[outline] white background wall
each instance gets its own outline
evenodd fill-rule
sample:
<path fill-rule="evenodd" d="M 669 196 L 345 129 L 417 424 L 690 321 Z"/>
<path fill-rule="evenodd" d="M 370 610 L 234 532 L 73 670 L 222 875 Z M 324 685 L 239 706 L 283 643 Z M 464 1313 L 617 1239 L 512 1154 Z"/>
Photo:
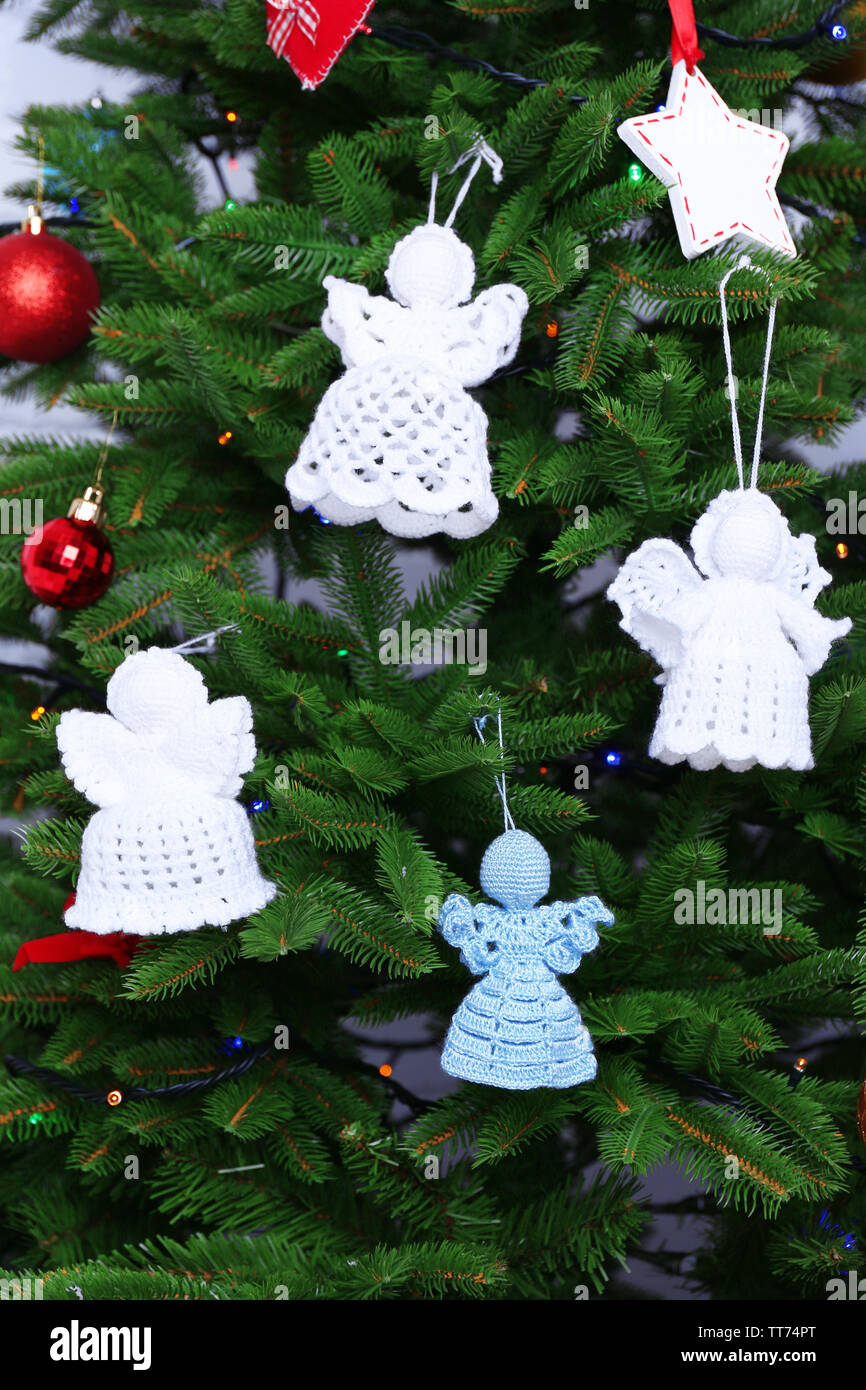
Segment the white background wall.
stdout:
<path fill-rule="evenodd" d="M 27 210 L 19 200 L 7 196 L 6 190 L 16 183 L 37 178 L 35 162 L 14 148 L 20 129 L 19 120 L 29 105 L 42 104 L 77 106 L 97 97 L 119 102 L 127 100 L 140 84 L 140 75 L 131 71 L 115 70 L 55 52 L 50 40 L 27 43 L 22 37 L 37 7 L 32 0 L 15 0 L 0 7 L 0 223 L 19 220 Z M 10 433 L 26 429 L 28 433 L 103 433 L 101 423 L 61 403 L 47 415 L 38 411 L 28 401 L 11 404 L 0 399 L 0 433 Z M 233 194 L 242 200 L 252 196 L 253 180 L 242 155 L 239 170 L 230 173 L 223 158 L 222 171 Z M 219 205 L 222 197 L 208 161 L 201 161 L 208 181 L 205 199 L 207 206 Z"/>
<path fill-rule="evenodd" d="M 49 43 L 23 43 L 22 36 L 36 7 L 27 0 L 0 7 L 0 223 L 20 219 L 27 209 L 5 192 L 14 183 L 36 178 L 35 163 L 14 147 L 20 131 L 19 118 L 30 104 L 78 104 L 98 94 L 122 101 L 132 85 L 130 77 L 54 52 Z M 101 433 L 100 424 L 68 406 L 58 405 L 49 415 L 36 411 L 29 401 L 11 403 L 0 398 L 0 433 L 34 432 L 59 433 Z"/>

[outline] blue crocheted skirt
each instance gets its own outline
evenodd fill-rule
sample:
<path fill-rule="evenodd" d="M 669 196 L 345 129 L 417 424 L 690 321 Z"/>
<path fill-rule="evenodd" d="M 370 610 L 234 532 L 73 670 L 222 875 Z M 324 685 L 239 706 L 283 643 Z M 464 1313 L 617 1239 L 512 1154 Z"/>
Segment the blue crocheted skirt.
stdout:
<path fill-rule="evenodd" d="M 541 1087 L 567 1087 L 594 1079 L 597 1065 L 589 1032 L 583 1024 L 578 1009 L 552 973 L 545 979 L 516 979 L 495 969 L 477 983 L 453 1016 L 440 1063 L 448 1074 L 479 1083 L 517 1090 Z"/>

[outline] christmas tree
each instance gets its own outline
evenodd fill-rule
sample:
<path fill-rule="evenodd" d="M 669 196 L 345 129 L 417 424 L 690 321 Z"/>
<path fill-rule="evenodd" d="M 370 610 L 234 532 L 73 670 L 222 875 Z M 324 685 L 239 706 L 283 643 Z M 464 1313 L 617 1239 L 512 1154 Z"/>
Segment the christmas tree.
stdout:
<path fill-rule="evenodd" d="M 794 137 L 776 187 L 798 254 L 730 241 L 685 260 L 665 189 L 617 136 L 617 126 L 666 104 L 672 17 L 659 0 L 634 8 L 612 3 L 381 0 L 313 93 L 268 46 L 263 0 L 193 4 L 48 1 L 35 8 L 30 37 L 141 77 L 127 105 L 31 106 L 22 118 L 20 148 L 45 165 L 44 232 L 76 247 L 95 269 L 102 299 L 85 344 L 54 362 L 4 361 L 3 391 L 70 402 L 113 433 L 106 439 L 0 438 L 0 499 L 41 501 L 46 522 L 99 479 L 106 515 L 86 514 L 115 555 L 109 587 L 47 609 L 21 576 L 21 525 L 2 527 L 2 634 L 42 645 L 45 663 L 4 669 L 0 750 L 5 837 L 0 945 L 0 1277 L 41 1277 L 46 1299 L 555 1299 L 629 1297 L 628 1263 L 642 1258 L 677 1277 L 681 1253 L 652 1246 L 660 1215 L 702 1215 L 689 1289 L 718 1298 L 819 1298 L 865 1238 L 863 1063 L 866 667 L 863 649 L 866 465 L 833 448 L 866 392 L 866 312 L 862 292 L 866 150 L 858 89 L 841 87 L 835 66 L 866 41 L 863 7 L 774 0 L 710 0 L 698 8 L 701 71 L 733 112 Z M 426 221 L 433 174 L 441 210 L 454 204 L 480 139 L 503 160 L 501 183 L 482 164 L 453 224 L 475 257 L 475 295 L 511 283 L 529 299 L 517 355 L 472 392 L 485 411 L 498 517 L 479 534 L 399 539 L 374 520 L 337 525 L 315 507 L 293 510 L 284 485 L 323 396 L 346 365 L 322 325 L 328 275 L 387 297 L 386 269 L 397 242 Z M 769 306 L 778 304 L 758 483 L 832 576 L 815 609 L 855 623 L 810 682 L 814 770 L 671 766 L 647 754 L 658 709 L 660 665 L 618 626 L 622 614 L 604 592 L 624 557 L 652 537 L 687 545 L 692 525 L 721 491 L 736 487 L 719 292 L 725 286 L 744 439 L 756 431 Z M 57 724 L 70 709 L 105 714 L 107 682 L 130 654 L 223 630 L 187 655 L 214 700 L 248 698 L 258 753 L 240 791 L 262 875 L 279 893 L 248 918 L 116 945 L 115 957 L 41 953 L 32 943 L 60 933 L 94 805 L 72 784 L 58 755 Z M 592 1036 L 599 1072 L 586 1084 L 518 1090 L 471 1082 L 407 1081 L 418 1045 L 437 1047 L 472 981 L 436 924 L 449 893 L 477 901 L 480 858 L 503 828 L 502 773 L 510 816 L 551 855 L 550 903 L 596 895 L 614 916 L 566 987 Z M 204 152 L 224 179 L 229 158 L 255 160 L 255 197 L 208 204 L 200 170 Z M 670 1203 L 653 1186 L 659 1165 L 679 1167 L 690 1193 Z"/>

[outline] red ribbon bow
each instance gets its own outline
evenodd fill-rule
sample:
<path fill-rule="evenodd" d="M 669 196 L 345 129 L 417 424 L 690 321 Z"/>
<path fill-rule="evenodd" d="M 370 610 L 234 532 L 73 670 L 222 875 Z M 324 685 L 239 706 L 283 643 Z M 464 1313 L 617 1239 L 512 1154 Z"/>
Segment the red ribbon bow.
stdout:
<path fill-rule="evenodd" d="M 122 933 L 99 934 L 82 930 L 73 930 L 23 943 L 19 948 L 12 966 L 14 972 L 26 964 L 64 962 L 94 957 L 111 957 L 120 969 L 127 967 L 141 941 L 139 937 Z"/>

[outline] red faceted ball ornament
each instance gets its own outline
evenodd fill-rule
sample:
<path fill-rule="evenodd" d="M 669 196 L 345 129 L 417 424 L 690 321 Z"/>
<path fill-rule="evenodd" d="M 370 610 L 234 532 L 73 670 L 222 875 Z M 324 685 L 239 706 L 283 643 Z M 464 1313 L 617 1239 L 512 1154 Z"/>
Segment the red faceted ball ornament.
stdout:
<path fill-rule="evenodd" d="M 100 303 L 99 285 L 92 267 L 75 247 L 48 232 L 38 217 L 32 217 L 27 230 L 0 238 L 0 354 L 22 362 L 43 363 L 58 360 L 80 345 L 89 334 L 92 315 Z"/>
<path fill-rule="evenodd" d="M 103 490 L 98 487 L 87 488 L 83 497 L 75 499 L 67 517 L 54 518 L 25 540 L 21 552 L 21 568 L 26 585 L 39 600 L 56 608 L 73 609 L 84 607 L 100 598 L 108 587 L 112 576 L 114 561 L 111 545 L 101 529 Z"/>

